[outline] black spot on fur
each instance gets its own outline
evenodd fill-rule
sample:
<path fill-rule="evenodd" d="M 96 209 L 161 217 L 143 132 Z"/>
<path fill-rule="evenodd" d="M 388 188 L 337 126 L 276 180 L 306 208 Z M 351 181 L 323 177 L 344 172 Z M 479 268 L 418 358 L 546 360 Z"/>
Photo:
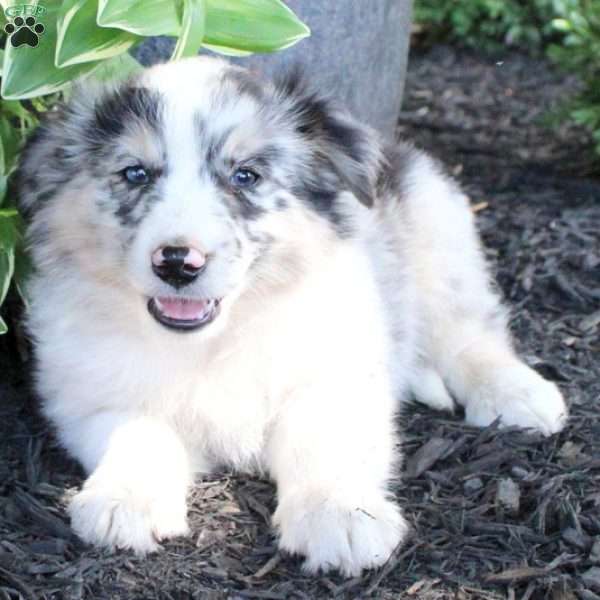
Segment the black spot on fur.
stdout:
<path fill-rule="evenodd" d="M 205 149 L 204 148 L 205 156 L 205 161 L 210 169 L 214 169 L 219 161 L 222 149 L 231 131 L 231 129 L 211 139 L 206 138 L 204 139 Z"/>
<path fill-rule="evenodd" d="M 110 182 L 110 200 L 105 208 L 113 211 L 115 215 L 121 224 L 126 227 L 134 227 L 138 225 L 149 212 L 151 207 L 161 199 L 160 192 L 151 184 L 138 187 L 132 187 L 123 180 Z"/>
<path fill-rule="evenodd" d="M 336 201 L 339 194 L 339 190 L 335 188 L 331 188 L 324 185 L 319 185 L 318 181 L 305 180 L 299 182 L 294 186 L 293 191 L 295 195 L 303 200 L 321 216 L 328 220 L 333 227 L 335 231 L 342 239 L 351 237 L 353 233 L 353 228 L 351 222 L 342 213 Z"/>
<path fill-rule="evenodd" d="M 331 215 L 335 224 L 338 224 L 338 219 L 333 209 L 335 200 L 337 196 L 337 191 L 320 187 L 308 185 L 301 191 L 305 192 L 306 196 L 320 213 L 327 215 Z"/>
<path fill-rule="evenodd" d="M 275 206 L 277 210 L 285 210 L 288 206 L 288 202 L 285 198 L 279 197 L 278 196 L 275 200 Z"/>
<path fill-rule="evenodd" d="M 282 149 L 275 144 L 271 144 L 262 148 L 254 155 L 248 158 L 244 163 L 248 167 L 256 169 L 262 177 L 268 177 L 272 171 L 273 165 L 282 159 L 283 153 Z"/>
<path fill-rule="evenodd" d="M 96 104 L 93 118 L 87 130 L 87 137 L 93 150 L 98 150 L 104 148 L 108 142 L 122 134 L 127 124 L 133 121 L 142 122 L 159 132 L 160 127 L 161 100 L 158 93 L 142 87 L 137 87 L 129 85 L 104 98 Z"/>
<path fill-rule="evenodd" d="M 265 214 L 266 209 L 253 202 L 250 197 L 250 193 L 245 193 L 240 191 L 232 194 L 233 196 L 232 201 L 228 203 L 230 210 L 230 212 L 234 218 L 248 220 L 254 220 Z"/>
<path fill-rule="evenodd" d="M 265 94 L 264 89 L 260 74 L 250 71 L 233 68 L 227 70 L 223 75 L 223 81 L 226 82 L 231 81 L 235 86 L 239 95 L 246 95 L 255 99 L 259 102 L 263 100 Z"/>
<path fill-rule="evenodd" d="M 206 137 L 207 125 L 204 115 L 196 113 L 193 119 L 193 123 L 194 133 L 197 139 L 202 141 Z"/>

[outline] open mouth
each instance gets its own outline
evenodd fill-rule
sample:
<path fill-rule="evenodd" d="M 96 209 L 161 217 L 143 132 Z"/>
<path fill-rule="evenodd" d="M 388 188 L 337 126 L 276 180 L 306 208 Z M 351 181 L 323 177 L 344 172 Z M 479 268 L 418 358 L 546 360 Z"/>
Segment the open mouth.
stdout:
<path fill-rule="evenodd" d="M 175 297 L 154 297 L 149 299 L 147 306 L 150 313 L 158 322 L 168 328 L 184 332 L 193 331 L 205 326 L 214 320 L 219 313 L 220 299 L 199 299 Z"/>

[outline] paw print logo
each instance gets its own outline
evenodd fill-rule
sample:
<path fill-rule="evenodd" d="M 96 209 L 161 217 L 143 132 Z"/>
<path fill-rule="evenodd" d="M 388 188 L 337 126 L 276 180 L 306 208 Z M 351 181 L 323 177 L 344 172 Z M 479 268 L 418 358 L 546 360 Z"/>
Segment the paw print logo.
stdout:
<path fill-rule="evenodd" d="M 41 23 L 37 23 L 35 17 L 29 15 L 25 20 L 22 16 L 17 16 L 12 23 L 7 23 L 3 29 L 9 36 L 10 43 L 14 47 L 18 47 L 25 44 L 31 47 L 36 47 L 39 42 L 39 37 L 45 32 L 45 27 Z"/>

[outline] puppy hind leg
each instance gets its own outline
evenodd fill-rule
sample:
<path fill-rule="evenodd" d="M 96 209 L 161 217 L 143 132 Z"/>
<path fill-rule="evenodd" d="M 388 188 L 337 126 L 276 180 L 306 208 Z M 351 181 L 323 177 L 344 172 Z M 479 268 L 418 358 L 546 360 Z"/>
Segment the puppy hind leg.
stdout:
<path fill-rule="evenodd" d="M 431 405 L 440 404 L 439 395 L 442 388 L 435 375 L 439 375 L 456 401 L 465 407 L 467 422 L 484 427 L 499 417 L 502 424 L 536 428 L 549 435 L 563 428 L 567 412 L 562 396 L 555 385 L 546 381 L 518 358 L 512 346 L 505 311 L 491 285 L 484 256 L 467 200 L 455 183 L 443 174 L 427 156 L 421 154 L 416 157 L 411 171 L 407 177 L 409 193 L 404 204 L 406 229 L 409 237 L 407 246 L 414 271 L 421 314 L 421 330 L 420 353 L 435 372 L 414 381 L 413 386 L 417 398 Z"/>
<path fill-rule="evenodd" d="M 438 373 L 457 403 L 465 407 L 467 423 L 484 427 L 499 418 L 502 425 L 537 429 L 547 435 L 560 431 L 566 420 L 567 410 L 561 394 L 554 384 L 545 380 L 518 357 L 513 348 L 507 324 L 506 313 L 488 281 L 482 255 L 478 261 L 472 260 L 469 273 L 461 265 L 455 273 L 452 262 L 440 265 L 440 272 L 453 279 L 455 284 L 446 297 L 442 296 L 436 307 L 436 300 L 429 300 L 425 313 L 426 343 L 425 356 L 435 370 L 434 376 L 426 373 L 420 386 L 415 387 L 417 397 L 429 404 L 441 403 L 443 407 L 443 389 L 435 378 Z M 480 249 L 475 245 L 465 252 L 477 253 Z M 429 392 L 429 403 L 423 392 Z"/>
<path fill-rule="evenodd" d="M 561 394 L 556 385 L 546 380 L 517 357 L 510 346 L 503 345 L 503 339 L 490 331 L 481 330 L 478 335 L 474 335 L 469 343 L 453 355 L 449 352 L 450 360 L 447 360 L 446 381 L 460 404 L 464 405 L 467 423 L 484 427 L 499 418 L 502 425 L 508 426 L 513 425 L 536 429 L 547 435 L 560 431 L 566 422 L 567 410 Z"/>

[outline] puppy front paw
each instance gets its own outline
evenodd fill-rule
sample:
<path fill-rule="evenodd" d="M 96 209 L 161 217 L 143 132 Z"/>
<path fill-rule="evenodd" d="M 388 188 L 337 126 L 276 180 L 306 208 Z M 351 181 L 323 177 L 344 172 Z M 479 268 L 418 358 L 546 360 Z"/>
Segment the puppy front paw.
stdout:
<path fill-rule="evenodd" d="M 324 572 L 336 569 L 346 576 L 357 576 L 365 569 L 377 567 L 385 563 L 404 537 L 407 527 L 397 505 L 378 492 L 369 495 L 359 494 L 350 494 L 346 497 L 340 494 L 328 494 L 319 490 L 292 494 L 281 499 L 272 520 L 280 532 L 279 545 L 281 549 L 292 554 L 299 554 L 307 557 L 302 567 L 309 573 Z"/>
<path fill-rule="evenodd" d="M 535 371 L 522 363 L 507 369 L 498 369 L 488 376 L 467 401 L 465 409 L 467 423 L 479 426 L 487 426 L 499 417 L 501 425 L 536 429 L 548 436 L 561 430 L 567 422 L 568 411 L 561 393 L 556 385 L 546 380 Z"/>
<path fill-rule="evenodd" d="M 73 530 L 85 542 L 101 547 L 131 549 L 140 555 L 159 549 L 159 540 L 189 534 L 185 494 L 163 493 L 150 494 L 122 485 L 93 480 L 92 477 L 72 500 L 68 509 Z"/>

